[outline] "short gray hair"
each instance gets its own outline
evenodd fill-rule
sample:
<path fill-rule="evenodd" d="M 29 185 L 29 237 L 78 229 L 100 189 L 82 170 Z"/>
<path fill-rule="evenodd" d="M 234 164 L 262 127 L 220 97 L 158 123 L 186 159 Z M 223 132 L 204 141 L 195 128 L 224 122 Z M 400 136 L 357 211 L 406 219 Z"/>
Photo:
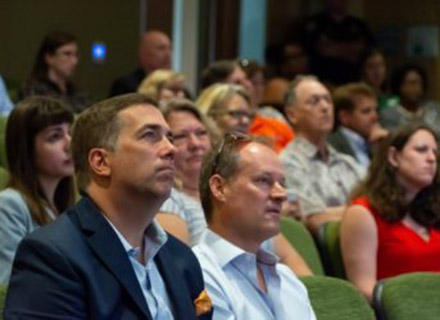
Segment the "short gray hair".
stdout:
<path fill-rule="evenodd" d="M 287 88 L 285 98 L 285 107 L 291 106 L 293 104 L 297 101 L 297 95 L 296 90 L 299 84 L 304 81 L 313 81 L 320 82 L 318 78 L 319 77 L 317 77 L 313 75 L 297 75 L 294 79 L 294 80 L 290 82 Z"/>

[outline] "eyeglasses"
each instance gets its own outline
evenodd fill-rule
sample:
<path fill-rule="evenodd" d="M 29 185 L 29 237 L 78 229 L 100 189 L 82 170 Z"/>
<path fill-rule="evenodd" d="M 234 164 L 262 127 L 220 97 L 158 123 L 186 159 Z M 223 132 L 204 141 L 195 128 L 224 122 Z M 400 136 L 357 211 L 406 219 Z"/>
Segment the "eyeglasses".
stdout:
<path fill-rule="evenodd" d="M 222 111 L 211 113 L 211 115 L 216 116 L 221 116 L 226 115 L 236 120 L 241 120 L 241 119 L 245 118 L 249 120 L 253 120 L 255 117 L 255 113 L 251 111 L 245 110 L 230 110 L 228 111 Z"/>
<path fill-rule="evenodd" d="M 217 173 L 218 167 L 220 160 L 224 153 L 226 153 L 225 150 L 229 150 L 230 151 L 232 149 L 237 145 L 241 143 L 248 142 L 252 141 L 252 138 L 250 136 L 237 132 L 232 132 L 230 133 L 226 133 L 223 138 L 219 144 L 217 149 L 216 150 L 213 162 L 211 175 Z M 230 152 L 227 153 L 230 154 Z"/>

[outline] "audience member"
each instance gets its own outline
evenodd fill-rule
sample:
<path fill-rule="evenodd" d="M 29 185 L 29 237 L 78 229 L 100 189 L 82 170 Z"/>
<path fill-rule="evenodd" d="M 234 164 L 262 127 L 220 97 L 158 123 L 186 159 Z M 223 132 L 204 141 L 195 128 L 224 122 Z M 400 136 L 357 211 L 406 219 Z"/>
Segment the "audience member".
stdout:
<path fill-rule="evenodd" d="M 392 129 L 409 122 L 420 122 L 429 125 L 438 135 L 440 132 L 440 106 L 438 102 L 431 101 L 426 99 L 428 84 L 426 72 L 419 66 L 411 64 L 405 64 L 395 70 L 392 76 L 391 83 L 391 92 L 400 98 L 400 104 L 395 105 L 385 109 L 380 112 L 380 122 L 386 129 Z"/>
<path fill-rule="evenodd" d="M 247 133 L 251 123 L 255 115 L 250 106 L 250 98 L 247 92 L 242 86 L 238 85 L 223 83 L 218 83 L 208 87 L 200 94 L 195 103 L 201 113 L 213 120 L 214 124 L 212 126 L 216 135 L 221 135 L 226 132 L 236 132 Z"/>
<path fill-rule="evenodd" d="M 53 220 L 62 212 L 73 204 L 73 165 L 70 148 L 70 127 L 73 120 L 73 114 L 60 101 L 47 97 L 34 96 L 21 101 L 12 111 L 8 119 L 5 138 L 7 158 L 9 165 L 9 181 L 6 189 L 0 193 L 0 283 L 7 283 L 9 279 L 13 260 L 18 245 L 22 238 L 38 227 L 47 224 Z"/>
<path fill-rule="evenodd" d="M 159 69 L 170 69 L 171 65 L 171 59 L 172 53 L 171 42 L 168 36 L 162 32 L 157 30 L 153 30 L 144 33 L 140 38 L 138 50 L 138 58 L 139 66 L 136 70 L 129 74 L 116 79 L 111 86 L 110 96 L 112 96 L 136 92 L 141 82 L 152 72 Z"/>
<path fill-rule="evenodd" d="M 287 123 L 281 122 L 275 119 L 262 116 L 257 113 L 251 106 L 251 101 L 246 91 L 235 85 L 227 84 L 215 84 L 202 91 L 197 100 L 196 104 L 203 113 L 213 118 L 221 132 L 227 132 L 236 131 L 244 133 L 247 132 L 255 136 L 260 136 L 268 138 L 271 142 L 275 150 L 279 152 L 292 140 L 294 135 L 292 130 Z"/>
<path fill-rule="evenodd" d="M 137 92 L 148 96 L 157 100 L 161 106 L 166 103 L 170 100 L 174 98 L 185 98 L 184 78 L 183 74 L 178 73 L 171 70 L 160 69 L 151 73 L 142 81 L 138 88 Z"/>
<path fill-rule="evenodd" d="M 387 74 L 387 68 L 385 58 L 383 54 L 379 49 L 372 47 L 366 51 L 361 61 L 361 75 L 360 80 L 371 86 L 375 91 L 378 98 L 378 110 L 397 104 L 399 100 L 397 96 L 391 95 L 389 92 Z"/>
<path fill-rule="evenodd" d="M 82 200 L 53 223 L 33 233 L 22 241 L 17 251 L 6 300 L 5 317 L 71 318 L 82 319 L 210 319 L 210 301 L 205 291 L 201 270 L 196 258 L 189 248 L 164 231 L 153 219 L 162 202 L 168 197 L 174 180 L 174 148 L 170 130 L 154 101 L 139 94 L 130 94 L 103 101 L 92 106 L 79 116 L 73 130 L 72 146 L 78 185 L 83 195 Z"/>
<path fill-rule="evenodd" d="M 0 116 L 5 116 L 9 115 L 14 106 L 14 105 L 11 100 L 5 84 L 3 79 L 0 74 Z"/>
<path fill-rule="evenodd" d="M 296 319 L 316 319 L 304 286 L 288 268 L 278 263 L 276 256 L 261 248 L 261 243 L 280 232 L 279 222 L 281 214 L 282 203 L 286 198 L 282 165 L 275 152 L 265 145 L 248 139 L 244 136 L 229 134 L 213 150 L 204 161 L 200 182 L 200 191 L 203 208 L 209 227 L 203 234 L 200 243 L 193 248 L 201 264 L 207 289 L 213 301 L 214 319 L 291 319 L 294 314 Z"/>
<path fill-rule="evenodd" d="M 381 151 L 376 153 L 367 178 L 354 193 L 352 205 L 348 207 L 343 219 L 341 229 L 341 241 L 344 264 L 348 279 L 356 285 L 371 302 L 374 286 L 378 280 L 409 272 L 430 271 L 440 272 L 440 233 L 438 157 L 438 146 L 434 132 L 425 125 L 409 124 L 394 131 L 383 145 Z"/>
<path fill-rule="evenodd" d="M 19 95 L 20 100 L 26 97 L 34 95 L 41 95 L 50 96 L 63 100 L 74 113 L 78 113 L 85 109 L 91 102 L 90 97 L 82 91 L 72 82 L 72 78 L 76 70 L 78 63 L 78 48 L 77 39 L 71 34 L 59 31 L 55 31 L 50 33 L 44 38 L 38 51 L 33 69 L 29 79 L 25 82 L 20 90 Z"/>
<path fill-rule="evenodd" d="M 202 160 L 211 148 L 211 135 L 206 125 L 206 120 L 191 102 L 184 100 L 175 100 L 170 102 L 165 110 L 164 115 L 173 133 L 176 149 L 175 157 L 176 171 L 176 183 L 169 197 L 160 210 L 165 213 L 158 215 L 158 220 L 167 230 L 192 246 L 198 243 L 201 235 L 207 226 L 200 201 L 199 186 L 199 178 Z M 272 239 L 265 242 L 264 248 L 277 254 L 282 263 L 286 264 L 298 274 L 309 275 L 312 273 L 302 258 L 280 233 Z"/>
<path fill-rule="evenodd" d="M 364 22 L 358 18 L 353 16 L 348 13 L 348 0 L 325 0 L 325 11 L 315 15 L 307 19 L 301 29 L 300 36 L 307 52 L 310 58 L 311 73 L 316 74 L 323 81 L 338 85 L 350 82 L 356 81 L 358 76 L 358 68 L 360 60 L 365 51 L 373 42 L 372 32 Z"/>
<path fill-rule="evenodd" d="M 375 93 L 371 87 L 363 83 L 352 83 L 340 87 L 335 91 L 333 96 L 336 113 L 337 127 L 335 132 L 330 135 L 328 141 L 337 151 L 351 156 L 366 170 L 370 163 L 372 144 L 384 137 L 388 133 L 378 125 L 377 100 Z"/>
<path fill-rule="evenodd" d="M 352 157 L 338 152 L 328 144 L 327 138 L 333 127 L 334 120 L 333 111 L 333 103 L 329 92 L 324 85 L 312 76 L 298 76 L 290 85 L 286 98 L 286 113 L 289 119 L 294 126 L 296 134 L 295 139 L 281 152 L 281 158 L 285 166 L 286 178 L 286 185 L 298 192 L 301 209 L 309 227 L 313 232 L 317 232 L 319 226 L 328 221 L 341 219 L 351 189 L 363 176 L 363 170 Z"/>

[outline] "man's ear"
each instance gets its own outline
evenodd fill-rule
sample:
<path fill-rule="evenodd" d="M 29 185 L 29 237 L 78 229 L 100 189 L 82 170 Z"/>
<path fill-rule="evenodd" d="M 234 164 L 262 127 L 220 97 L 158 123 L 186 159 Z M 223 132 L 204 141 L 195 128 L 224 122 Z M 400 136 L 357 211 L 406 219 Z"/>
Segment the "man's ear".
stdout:
<path fill-rule="evenodd" d="M 225 182 L 224 178 L 217 174 L 215 174 L 209 178 L 209 186 L 212 194 L 214 198 L 221 202 L 222 202 L 226 201 L 225 192 Z"/>
<path fill-rule="evenodd" d="M 110 163 L 108 155 L 108 151 L 102 148 L 94 148 L 89 151 L 88 159 L 90 167 L 93 173 L 101 177 L 109 177 L 111 173 L 111 170 Z"/>
<path fill-rule="evenodd" d="M 296 108 L 293 106 L 287 106 L 285 109 L 285 114 L 287 118 L 292 124 L 296 126 L 298 121 L 297 116 L 297 108 Z"/>
<path fill-rule="evenodd" d="M 398 168 L 398 150 L 394 147 L 390 147 L 388 151 L 388 160 L 392 167 L 397 168 Z"/>

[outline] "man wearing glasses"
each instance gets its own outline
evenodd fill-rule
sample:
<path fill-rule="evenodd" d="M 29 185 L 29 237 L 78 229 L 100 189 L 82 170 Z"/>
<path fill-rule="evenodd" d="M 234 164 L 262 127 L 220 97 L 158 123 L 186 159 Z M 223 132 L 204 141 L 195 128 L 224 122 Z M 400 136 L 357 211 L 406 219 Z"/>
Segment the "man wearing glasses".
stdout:
<path fill-rule="evenodd" d="M 202 170 L 200 186 L 202 204 L 209 227 L 202 236 L 201 241 L 193 248 L 201 264 L 208 292 L 213 302 L 214 312 L 213 318 L 217 320 L 226 319 L 275 319 L 279 320 L 296 319 L 316 319 L 308 298 L 306 289 L 289 268 L 278 263 L 275 256 L 261 248 L 261 243 L 279 233 L 279 224 L 282 204 L 286 198 L 282 165 L 274 151 L 266 145 L 243 135 L 228 134 L 212 152 L 205 159 Z"/>
<path fill-rule="evenodd" d="M 287 187 L 296 189 L 299 197 L 301 210 L 304 216 L 305 221 L 310 229 L 316 233 L 320 225 L 326 222 L 341 219 L 350 191 L 360 180 L 363 176 L 364 172 L 354 159 L 347 155 L 338 152 L 328 144 L 327 139 L 334 125 L 334 110 L 332 98 L 326 87 L 313 76 L 298 76 L 288 87 L 285 110 L 288 118 L 294 126 L 296 137 L 280 154 L 285 167 Z"/>

